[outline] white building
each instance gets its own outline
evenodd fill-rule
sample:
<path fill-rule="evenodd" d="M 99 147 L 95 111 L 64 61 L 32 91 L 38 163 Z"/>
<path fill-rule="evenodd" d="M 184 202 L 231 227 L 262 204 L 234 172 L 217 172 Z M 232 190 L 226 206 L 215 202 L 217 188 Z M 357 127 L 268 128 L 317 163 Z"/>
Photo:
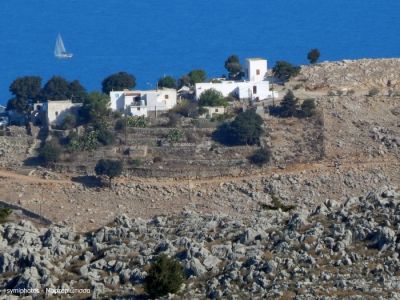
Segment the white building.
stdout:
<path fill-rule="evenodd" d="M 203 107 L 206 111 L 207 112 L 203 114 L 199 117 L 202 118 L 210 118 L 218 115 L 222 115 L 226 112 L 226 108 L 223 106 L 217 106 L 213 107 L 209 106 L 203 106 Z"/>
<path fill-rule="evenodd" d="M 224 97 L 230 96 L 230 95 L 238 97 L 240 99 L 262 100 L 277 97 L 278 93 L 270 90 L 269 81 L 265 80 L 267 71 L 267 60 L 260 58 L 246 58 L 245 73 L 245 80 L 241 81 L 231 81 L 225 80 L 218 82 L 199 83 L 195 85 L 196 99 L 199 99 L 203 92 L 210 89 L 214 89 L 222 93 Z"/>
<path fill-rule="evenodd" d="M 40 104 L 36 104 L 36 110 L 43 112 L 45 117 L 45 121 L 47 125 L 60 125 L 63 123 L 64 119 L 68 114 L 77 115 L 79 110 L 82 105 L 81 103 L 74 103 L 70 100 L 55 100 L 53 101 L 49 100 Z"/>
<path fill-rule="evenodd" d="M 119 111 L 123 113 L 127 111 L 132 115 L 139 116 L 147 116 L 148 112 L 152 112 L 157 113 L 157 112 L 166 111 L 174 107 L 177 103 L 177 93 L 175 89 L 168 89 L 164 88 L 164 89 L 142 91 L 138 90 L 130 91 L 131 90 L 117 91 L 111 91 L 110 94 L 111 109 L 115 111 Z"/>

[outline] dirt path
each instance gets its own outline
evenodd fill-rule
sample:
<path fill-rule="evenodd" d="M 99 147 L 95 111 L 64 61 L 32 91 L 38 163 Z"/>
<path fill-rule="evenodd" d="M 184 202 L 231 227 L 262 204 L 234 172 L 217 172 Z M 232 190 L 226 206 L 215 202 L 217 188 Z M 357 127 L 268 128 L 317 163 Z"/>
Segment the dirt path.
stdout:
<path fill-rule="evenodd" d="M 140 178 L 120 178 L 114 181 L 121 183 L 135 182 L 157 186 L 164 186 L 187 185 L 189 181 L 193 184 L 199 185 L 216 184 L 227 182 L 234 182 L 246 180 L 257 179 L 273 174 L 283 174 L 281 175 L 296 173 L 304 171 L 323 170 L 338 168 L 340 169 L 344 169 L 356 167 L 363 167 L 385 165 L 400 166 L 400 161 L 395 158 L 388 158 L 384 159 L 378 159 L 359 161 L 339 161 L 337 165 L 334 165 L 333 161 L 322 161 L 314 163 L 306 163 L 293 164 L 283 168 L 273 167 L 264 169 L 261 173 L 245 175 L 246 176 L 225 176 L 210 178 L 170 179 Z M 44 179 L 26 175 L 19 174 L 9 170 L 0 169 L 0 178 L 6 178 L 15 180 L 19 182 L 23 182 L 37 184 L 48 184 L 71 185 L 76 183 L 69 177 L 60 180 L 48 179 Z"/>

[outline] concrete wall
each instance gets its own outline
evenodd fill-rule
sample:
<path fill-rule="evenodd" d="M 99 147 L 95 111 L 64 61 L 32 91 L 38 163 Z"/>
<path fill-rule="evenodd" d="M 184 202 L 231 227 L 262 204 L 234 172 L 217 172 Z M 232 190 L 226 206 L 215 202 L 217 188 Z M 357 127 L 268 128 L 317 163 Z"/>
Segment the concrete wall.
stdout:
<path fill-rule="evenodd" d="M 49 100 L 43 104 L 43 110 L 46 114 L 46 121 L 48 125 L 61 125 L 64 119 L 68 114 L 72 114 L 77 115 L 79 108 L 83 105 L 79 103 L 73 103 L 69 100 L 51 101 Z"/>
<path fill-rule="evenodd" d="M 267 71 L 267 60 L 260 58 L 247 58 L 246 61 L 245 73 L 246 73 L 247 80 L 250 81 L 256 82 L 263 81 L 266 75 Z"/>
<path fill-rule="evenodd" d="M 249 82 L 251 81 L 224 81 L 220 83 L 199 83 L 195 85 L 196 95 L 196 99 L 198 100 L 203 92 L 209 89 L 214 89 L 222 93 L 223 96 L 226 97 L 233 94 L 242 99 L 257 99 L 257 98 L 261 100 L 265 99 L 272 98 L 272 91 L 270 91 L 269 82 L 267 81 Z M 277 97 L 277 93 L 275 91 L 275 97 Z"/>
<path fill-rule="evenodd" d="M 132 91 L 114 91 L 110 92 L 110 100 L 111 104 L 110 107 L 111 109 L 123 112 L 129 106 L 134 104 L 138 105 L 134 102 L 143 101 L 145 106 L 147 106 L 147 112 L 159 111 L 163 111 L 168 110 L 174 107 L 177 103 L 177 93 L 175 89 L 160 89 L 158 90 L 152 90 L 142 91 L 138 90 Z"/>

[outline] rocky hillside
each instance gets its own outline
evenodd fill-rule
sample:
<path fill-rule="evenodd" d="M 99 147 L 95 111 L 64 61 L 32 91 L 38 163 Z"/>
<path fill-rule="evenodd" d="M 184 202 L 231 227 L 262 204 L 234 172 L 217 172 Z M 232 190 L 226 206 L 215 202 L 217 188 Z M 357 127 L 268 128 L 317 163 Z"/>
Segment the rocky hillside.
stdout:
<path fill-rule="evenodd" d="M 367 193 L 361 197 L 350 197 L 342 204 L 330 199 L 312 211 L 283 212 L 279 210 L 264 210 L 247 217 L 233 219 L 227 215 L 201 214 L 187 211 L 175 216 L 159 216 L 150 220 L 130 219 L 125 216 L 118 216 L 113 223 L 85 235 L 78 234 L 68 227 L 52 226 L 48 228 L 38 228 L 28 221 L 11 222 L 0 225 L 0 290 L 7 288 L 33 289 L 37 288 L 43 291 L 46 287 L 63 288 L 90 289 L 90 295 L 96 299 L 109 299 L 115 296 L 130 296 L 133 300 L 143 294 L 143 282 L 150 263 L 161 253 L 177 258 L 184 268 L 187 279 L 175 299 L 203 299 L 207 297 L 219 299 L 315 299 L 400 299 L 400 262 L 399 258 L 400 240 L 400 195 L 393 189 L 385 187 L 377 191 Z M 89 295 L 70 294 L 61 298 L 84 298 Z"/>
<path fill-rule="evenodd" d="M 400 59 L 362 59 L 360 60 L 346 60 L 335 62 L 325 62 L 315 65 L 302 67 L 301 74 L 305 82 L 305 87 L 309 90 L 326 89 L 341 90 L 345 89 L 352 90 L 369 89 L 374 87 L 379 88 L 391 88 L 396 90 L 400 90 Z"/>

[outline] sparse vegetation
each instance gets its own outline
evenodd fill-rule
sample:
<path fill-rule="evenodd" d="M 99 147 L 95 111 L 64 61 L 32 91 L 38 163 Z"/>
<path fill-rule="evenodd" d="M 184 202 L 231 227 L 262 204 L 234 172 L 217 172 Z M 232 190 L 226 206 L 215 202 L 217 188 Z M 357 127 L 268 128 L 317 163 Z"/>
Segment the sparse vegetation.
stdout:
<path fill-rule="evenodd" d="M 184 281 L 184 276 L 182 267 L 177 261 L 162 254 L 157 259 L 149 268 L 148 275 L 145 280 L 145 289 L 148 294 L 153 298 L 155 298 L 167 295 L 169 293 L 176 293 Z"/>

